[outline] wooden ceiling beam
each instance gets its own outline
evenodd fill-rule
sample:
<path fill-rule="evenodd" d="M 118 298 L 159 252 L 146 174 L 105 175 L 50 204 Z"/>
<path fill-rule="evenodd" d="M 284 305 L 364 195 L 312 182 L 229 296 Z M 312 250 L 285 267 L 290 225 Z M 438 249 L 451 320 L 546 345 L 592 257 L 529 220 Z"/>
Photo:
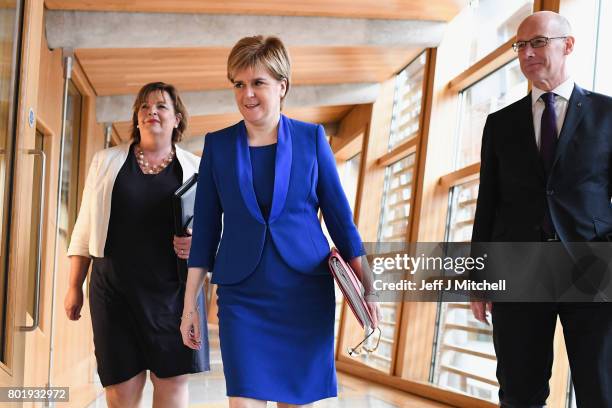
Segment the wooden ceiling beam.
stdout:
<path fill-rule="evenodd" d="M 467 0 L 380 0 L 376 1 L 366 0 L 297 0 L 293 1 L 279 0 L 260 0 L 256 1 L 240 0 L 184 0 L 172 2 L 165 0 L 107 0 L 103 1 L 87 0 L 45 0 L 46 7 L 53 10 L 107 11 L 130 12 L 167 13 L 212 14 L 240 14 L 294 16 L 316 16 L 350 18 L 383 19 L 427 20 L 436 21 L 450 21 L 466 4 Z"/>
<path fill-rule="evenodd" d="M 154 81 L 163 81 L 173 84 L 183 91 L 227 89 L 229 85 L 226 75 L 226 62 L 230 49 L 223 47 L 192 48 L 98 49 L 77 49 L 75 53 L 98 95 L 115 95 L 136 93 L 142 85 Z M 361 83 L 382 82 L 400 70 L 423 50 L 419 48 L 393 47 L 304 47 L 289 47 L 292 63 L 292 85 L 324 85 L 340 83 Z"/>

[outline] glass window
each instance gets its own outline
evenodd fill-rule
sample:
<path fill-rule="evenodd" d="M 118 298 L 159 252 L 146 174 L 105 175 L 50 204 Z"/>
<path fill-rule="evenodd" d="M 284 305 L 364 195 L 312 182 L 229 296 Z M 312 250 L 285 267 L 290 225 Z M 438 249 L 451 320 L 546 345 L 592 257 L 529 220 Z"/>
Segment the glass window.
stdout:
<path fill-rule="evenodd" d="M 598 27 L 596 57 L 596 67 L 594 85 L 594 91 L 610 95 L 612 95 L 612 76 L 609 75 L 612 71 L 612 56 L 609 51 L 612 46 L 612 25 L 608 22 L 612 21 L 612 2 L 603 0 L 599 0 L 599 10 Z"/>
<path fill-rule="evenodd" d="M 424 69 L 426 61 L 426 53 L 423 53 L 418 57 L 396 76 L 396 83 L 389 144 L 389 150 L 404 141 L 417 137 L 420 127 L 420 117 L 423 94 L 422 95 L 424 73 Z"/>
<path fill-rule="evenodd" d="M 378 235 L 378 242 L 398 242 L 405 241 L 408 239 L 412 193 L 416 153 L 412 153 L 390 165 L 386 168 Z M 374 353 L 359 355 L 360 360 L 370 366 L 389 373 L 391 368 L 396 328 L 398 322 L 397 315 L 401 303 L 389 302 L 380 302 L 382 317 L 379 327 L 382 333 L 378 349 Z"/>
<path fill-rule="evenodd" d="M 460 93 L 460 117 L 455 151 L 456 155 L 454 169 L 459 169 L 479 161 L 482 133 L 488 115 L 518 100 L 527 94 L 528 84 L 522 73 L 517 58 L 488 76 L 467 88 Z"/>
<path fill-rule="evenodd" d="M 470 242 L 477 201 L 479 182 L 477 175 L 474 175 L 474 180 L 456 186 L 451 189 L 451 201 L 449 215 L 449 225 L 447 233 L 447 242 Z"/>
<path fill-rule="evenodd" d="M 386 168 L 381 216 L 379 225 L 378 238 L 378 242 L 398 242 L 407 240 L 411 208 L 411 200 L 413 193 L 413 180 L 416 154 L 413 153 L 400 160 L 390 165 Z"/>
<path fill-rule="evenodd" d="M 493 402 L 497 402 L 498 398 L 497 392 L 498 386 L 495 373 L 496 367 L 496 361 L 492 338 L 492 328 L 474 319 L 468 303 L 450 302 L 440 302 L 438 312 L 440 317 L 437 329 L 437 337 L 434 368 L 434 384 L 451 388 Z M 451 242 L 470 241 L 479 183 L 478 177 L 474 174 L 474 179 L 450 188 L 450 198 L 449 221 L 447 227 L 447 241 Z"/>
<path fill-rule="evenodd" d="M 458 303 L 447 302 L 440 304 L 441 321 L 438 330 L 438 342 L 435 359 L 434 374 L 434 383 L 441 386 L 450 388 L 493 402 L 498 402 L 498 384 L 496 378 L 496 360 L 492 337 L 492 331 L 491 327 L 474 319 L 469 303 Z"/>
<path fill-rule="evenodd" d="M 356 201 L 356 194 L 360 167 L 361 153 L 360 153 L 337 165 L 338 172 L 342 186 L 352 211 L 354 212 L 354 209 Z M 327 239 L 329 244 L 333 246 L 333 242 L 322 217 L 321 218 L 322 228 L 325 236 Z"/>
<path fill-rule="evenodd" d="M 354 211 L 356 201 L 356 197 L 361 161 L 361 153 L 359 153 L 338 166 L 338 171 L 342 185 L 352 211 Z"/>
<path fill-rule="evenodd" d="M 466 26 L 472 31 L 470 34 L 472 40 L 469 47 L 469 65 L 479 60 L 506 42 L 515 35 L 519 24 L 526 17 L 532 13 L 533 7 L 533 0 L 507 0 L 503 1 L 493 0 L 470 0 L 467 12 L 468 22 Z"/>
<path fill-rule="evenodd" d="M 567 18 L 571 25 L 572 33 L 576 39 L 573 51 L 567 61 L 568 69 L 574 81 L 586 89 L 593 90 L 595 78 L 598 34 L 599 0 L 583 1 L 585 0 L 564 0 L 560 2 L 560 13 Z M 609 2 L 609 0 L 604 0 L 604 2 Z"/>
<path fill-rule="evenodd" d="M 81 123 L 82 97 L 71 81 L 69 88 L 67 106 L 67 117 L 63 156 L 61 196 L 61 205 L 59 223 L 59 232 L 62 239 L 68 246 L 69 238 L 71 235 L 78 211 L 78 180 L 79 146 Z"/>
<path fill-rule="evenodd" d="M 0 238 L 0 352 L 0 361 L 6 361 L 5 350 L 6 340 L 5 336 L 6 320 L 6 306 L 7 300 L 6 275 L 8 270 L 9 226 L 9 218 L 11 183 L 11 174 L 14 143 L 14 125 L 16 102 L 16 87 L 18 75 L 17 68 L 18 64 L 19 36 L 20 27 L 19 20 L 21 13 L 21 2 L 13 0 L 2 1 L 0 8 Z"/>
<path fill-rule="evenodd" d="M 379 302 L 382 318 L 379 322 L 379 327 L 381 330 L 381 338 L 377 349 L 372 353 L 362 353 L 357 357 L 362 363 L 390 374 L 391 368 L 396 328 L 398 322 L 397 315 L 398 308 L 402 303 L 384 302 Z M 371 346 L 372 343 L 366 343 Z"/>

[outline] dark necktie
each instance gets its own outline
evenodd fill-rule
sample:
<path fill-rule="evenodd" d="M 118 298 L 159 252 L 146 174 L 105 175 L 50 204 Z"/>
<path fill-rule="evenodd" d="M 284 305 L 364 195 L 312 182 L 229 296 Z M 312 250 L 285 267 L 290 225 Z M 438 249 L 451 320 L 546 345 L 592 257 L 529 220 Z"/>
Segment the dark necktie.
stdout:
<path fill-rule="evenodd" d="M 541 129 L 540 154 L 547 177 L 551 169 L 554 159 L 556 150 L 558 135 L 556 121 L 556 116 L 554 104 L 555 94 L 550 92 L 540 95 L 545 104 L 545 108 L 542 115 L 541 122 Z"/>
<path fill-rule="evenodd" d="M 540 149 L 540 155 L 545 171 L 546 177 L 548 178 L 554 161 L 558 138 L 556 120 L 556 114 L 554 106 L 555 94 L 550 92 L 540 95 L 545 104 L 545 108 L 541 118 Z M 549 207 L 547 203 L 544 219 L 542 223 L 542 228 L 546 235 L 550 237 L 554 235 L 555 232 L 550 213 Z"/>

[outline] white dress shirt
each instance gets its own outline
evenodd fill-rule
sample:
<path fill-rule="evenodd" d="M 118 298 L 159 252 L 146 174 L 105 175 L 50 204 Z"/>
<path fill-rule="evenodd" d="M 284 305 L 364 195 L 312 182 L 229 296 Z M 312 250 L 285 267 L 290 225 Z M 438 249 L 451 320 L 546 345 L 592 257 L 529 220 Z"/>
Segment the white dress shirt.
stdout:
<path fill-rule="evenodd" d="M 555 108 L 557 128 L 557 137 L 560 134 L 567 110 L 569 100 L 574 87 L 574 82 L 572 78 L 568 78 L 565 82 L 561 83 L 558 87 L 549 92 L 555 93 L 555 98 L 554 102 Z M 542 94 L 547 92 L 534 86 L 532 89 L 532 109 L 536 144 L 539 151 L 541 136 L 541 120 L 545 107 L 544 101 L 540 98 Z"/>

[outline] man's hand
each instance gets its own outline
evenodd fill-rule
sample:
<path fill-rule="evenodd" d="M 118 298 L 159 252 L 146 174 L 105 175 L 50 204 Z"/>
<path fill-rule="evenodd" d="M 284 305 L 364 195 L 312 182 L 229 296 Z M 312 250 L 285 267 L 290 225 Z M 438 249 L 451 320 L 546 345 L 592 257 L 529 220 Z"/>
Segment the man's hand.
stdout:
<path fill-rule="evenodd" d="M 470 302 L 470 306 L 475 319 L 488 325 L 490 325 L 487 315 L 487 313 L 491 313 L 493 307 L 492 302 L 488 301 L 472 300 Z"/>

